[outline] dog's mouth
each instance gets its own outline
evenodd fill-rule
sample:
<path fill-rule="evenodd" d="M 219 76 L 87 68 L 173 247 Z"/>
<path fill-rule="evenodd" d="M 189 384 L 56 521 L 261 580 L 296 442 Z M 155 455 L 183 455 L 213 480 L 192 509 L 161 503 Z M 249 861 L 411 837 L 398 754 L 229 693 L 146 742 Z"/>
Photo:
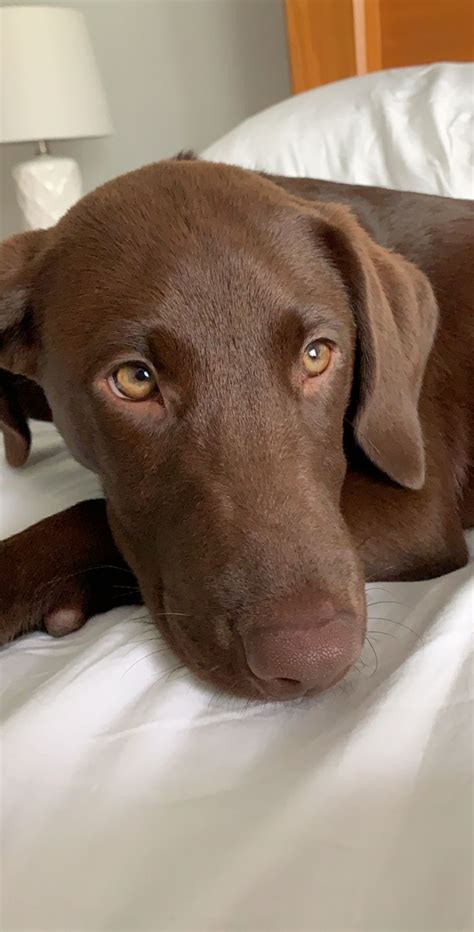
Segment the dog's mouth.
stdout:
<path fill-rule="evenodd" d="M 178 608 L 172 599 L 161 593 L 161 606 L 152 612 L 156 624 L 170 647 L 189 671 L 201 681 L 222 693 L 249 700 L 283 702 L 316 697 L 336 686 L 357 662 L 365 636 L 365 624 L 359 622 L 355 616 L 337 621 L 331 637 L 321 645 L 319 658 L 315 653 L 309 666 L 305 657 L 297 669 L 298 676 L 284 675 L 284 663 L 280 674 L 278 667 L 267 670 L 259 665 L 236 625 L 232 625 L 223 618 L 211 621 L 193 617 Z M 301 631 L 289 629 L 284 633 L 287 643 L 301 635 Z M 314 650 L 314 632 L 310 630 L 308 651 Z M 278 628 L 274 639 L 281 638 L 282 632 Z M 270 651 L 273 647 L 270 634 Z M 341 631 L 344 639 L 341 643 Z"/>
<path fill-rule="evenodd" d="M 200 625 L 198 621 L 188 614 L 177 610 L 171 599 L 162 593 L 162 610 L 152 611 L 152 617 L 168 645 L 182 662 L 189 672 L 207 685 L 225 694 L 252 700 L 261 700 L 269 697 L 261 687 L 257 677 L 253 675 L 246 661 L 243 643 L 237 631 L 232 632 L 230 626 L 224 622 L 218 623 L 221 634 L 216 634 L 216 623 Z M 286 696 L 275 696 L 275 698 L 298 698 L 298 691 L 289 689 Z M 224 627 L 226 632 L 225 640 L 222 634 Z"/>

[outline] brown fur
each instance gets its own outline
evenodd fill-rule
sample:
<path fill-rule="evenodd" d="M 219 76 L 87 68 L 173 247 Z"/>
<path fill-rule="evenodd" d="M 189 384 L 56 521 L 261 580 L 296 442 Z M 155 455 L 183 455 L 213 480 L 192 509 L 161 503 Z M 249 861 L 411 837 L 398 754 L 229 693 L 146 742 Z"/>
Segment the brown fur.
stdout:
<path fill-rule="evenodd" d="M 467 556 L 462 528 L 472 522 L 473 407 L 472 206 L 467 202 L 299 179 L 269 178 L 236 168 L 185 159 L 153 165 L 118 179 L 87 196 L 52 230 L 21 235 L 2 245 L 0 279 L 0 409 L 8 459 L 14 466 L 26 461 L 30 441 L 27 417 L 52 415 L 74 456 L 101 477 L 112 538 L 102 503 L 83 503 L 1 544 L 0 571 L 11 581 L 0 593 L 0 616 L 5 640 L 41 624 L 57 635 L 67 632 L 117 597 L 107 565 L 126 573 L 124 559 L 137 578 L 139 590 L 166 639 L 194 672 L 222 688 L 242 695 L 284 698 L 322 690 L 338 680 L 357 658 L 366 632 L 365 579 L 411 579 L 434 576 L 464 565 Z M 105 375 L 124 358 L 154 363 L 163 400 L 130 405 L 107 391 Z M 304 345 L 322 337 L 334 347 L 331 367 L 318 379 L 305 380 L 301 362 Z M 70 590 L 53 582 L 70 574 Z"/>

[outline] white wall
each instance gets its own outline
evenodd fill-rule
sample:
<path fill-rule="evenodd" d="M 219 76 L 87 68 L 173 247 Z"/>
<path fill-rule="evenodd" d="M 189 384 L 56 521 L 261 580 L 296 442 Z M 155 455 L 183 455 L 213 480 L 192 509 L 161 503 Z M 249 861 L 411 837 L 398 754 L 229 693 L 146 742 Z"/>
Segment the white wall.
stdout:
<path fill-rule="evenodd" d="M 89 0 L 73 3 L 62 0 L 23 0 L 24 4 L 68 6 L 79 8 L 85 15 L 105 86 L 116 134 L 106 139 L 57 142 L 51 146 L 52 152 L 75 156 L 80 162 L 86 191 L 118 174 L 151 161 L 174 154 L 184 148 L 202 149 L 249 115 L 289 95 L 290 91 L 283 0 Z M 32 157 L 32 145 L 22 144 L 0 146 L 0 233 L 2 237 L 21 229 L 21 218 L 16 204 L 10 172 L 14 163 Z"/>

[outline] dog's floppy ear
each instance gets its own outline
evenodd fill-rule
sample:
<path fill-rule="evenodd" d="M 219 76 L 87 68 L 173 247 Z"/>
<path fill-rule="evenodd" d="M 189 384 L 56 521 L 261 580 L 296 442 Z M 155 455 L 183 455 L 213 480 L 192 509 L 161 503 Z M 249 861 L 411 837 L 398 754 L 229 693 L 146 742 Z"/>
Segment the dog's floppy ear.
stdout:
<path fill-rule="evenodd" d="M 24 377 L 35 378 L 38 354 L 38 339 L 31 304 L 34 272 L 45 245 L 47 236 L 46 231 L 31 231 L 11 238 L 0 245 L 0 428 L 3 433 L 7 459 L 10 464 L 16 466 L 22 465 L 27 459 L 31 441 L 27 420 L 27 416 L 39 416 L 45 420 L 48 416 L 48 408 L 41 390 Z"/>
<path fill-rule="evenodd" d="M 403 257 L 376 244 L 362 228 L 348 209 L 339 205 L 327 205 L 323 210 L 328 222 L 323 224 L 322 234 L 333 261 L 341 272 L 350 296 L 358 334 L 358 351 L 356 365 L 359 382 L 356 386 L 357 402 L 354 418 L 355 438 L 367 457 L 390 478 L 402 486 L 414 490 L 421 489 L 425 480 L 425 449 L 418 408 L 420 393 L 427 361 L 432 347 L 438 319 L 438 308 L 431 286 L 423 273 Z"/>
<path fill-rule="evenodd" d="M 37 343 L 32 308 L 34 275 L 47 241 L 47 231 L 38 230 L 16 235 L 0 244 L 0 367 L 10 371 L 23 374 L 34 378 L 37 358 Z"/>

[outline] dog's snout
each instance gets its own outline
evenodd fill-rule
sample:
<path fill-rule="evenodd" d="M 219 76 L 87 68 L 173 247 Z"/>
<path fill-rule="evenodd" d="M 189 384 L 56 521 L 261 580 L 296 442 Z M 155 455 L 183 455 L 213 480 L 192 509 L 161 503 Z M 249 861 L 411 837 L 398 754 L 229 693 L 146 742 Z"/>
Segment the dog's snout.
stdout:
<path fill-rule="evenodd" d="M 276 699 L 288 699 L 309 693 L 317 693 L 329 688 L 342 678 L 359 656 L 363 638 L 362 626 L 355 613 L 341 610 L 330 600 L 323 599 L 315 593 L 274 605 L 270 613 L 244 626 L 241 634 L 247 663 L 263 694 Z"/>

